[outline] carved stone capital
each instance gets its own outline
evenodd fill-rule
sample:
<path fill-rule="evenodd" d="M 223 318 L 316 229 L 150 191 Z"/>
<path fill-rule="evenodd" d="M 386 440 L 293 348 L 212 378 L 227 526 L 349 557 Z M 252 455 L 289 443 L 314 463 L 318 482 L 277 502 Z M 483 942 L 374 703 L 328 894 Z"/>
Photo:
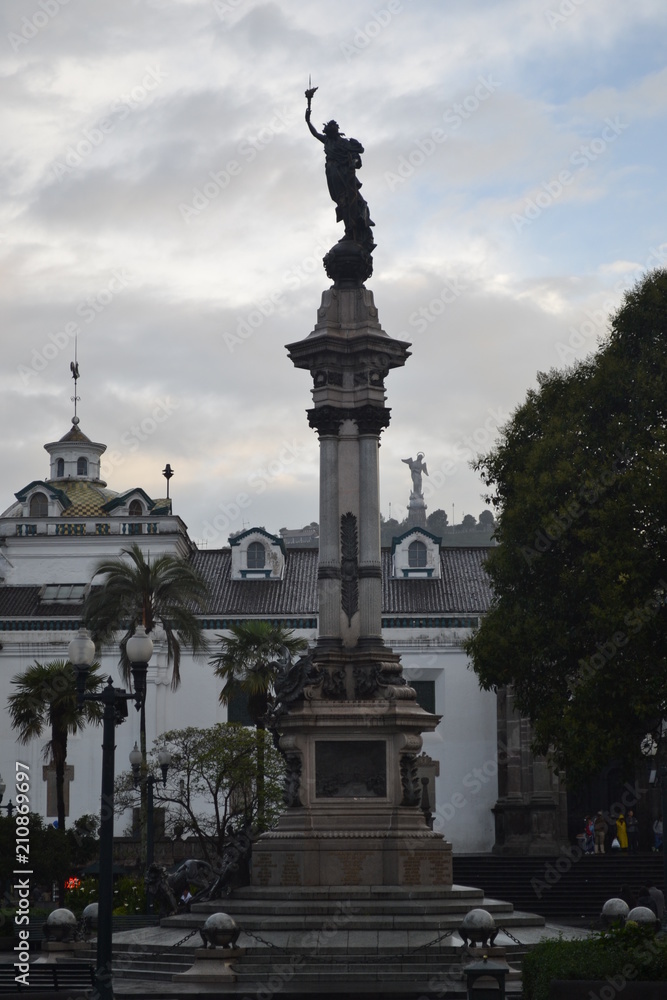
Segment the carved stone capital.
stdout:
<path fill-rule="evenodd" d="M 358 429 L 360 435 L 378 435 L 390 424 L 390 409 L 385 407 L 375 406 L 368 404 L 354 410 L 352 417 L 357 423 Z"/>
<path fill-rule="evenodd" d="M 341 422 L 347 418 L 347 411 L 341 408 L 333 407 L 329 405 L 324 405 L 307 411 L 309 425 L 316 430 L 320 436 L 337 436 L 339 432 Z"/>

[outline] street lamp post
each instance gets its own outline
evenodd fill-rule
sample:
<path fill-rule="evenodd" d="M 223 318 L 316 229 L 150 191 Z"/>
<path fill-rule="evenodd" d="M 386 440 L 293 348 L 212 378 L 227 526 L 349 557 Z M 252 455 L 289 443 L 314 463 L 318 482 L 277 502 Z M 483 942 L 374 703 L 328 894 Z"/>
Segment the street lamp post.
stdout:
<path fill-rule="evenodd" d="M 147 792 L 146 832 L 146 873 L 154 860 L 154 785 L 158 779 L 152 773 L 141 779 L 143 756 L 136 742 L 129 756 L 133 777 L 133 781 L 135 789 L 141 784 L 145 785 Z M 169 766 L 171 762 L 171 754 L 165 750 L 158 752 L 158 760 L 162 774 L 162 784 L 165 785 Z M 152 912 L 152 901 L 147 887 L 146 892 L 146 911 L 148 915 Z"/>
<path fill-rule="evenodd" d="M 86 701 L 95 701 L 103 705 L 103 740 L 100 833 L 100 863 L 97 948 L 95 983 L 98 1000 L 113 1000 L 112 967 L 113 855 L 114 769 L 115 741 L 115 727 L 127 718 L 127 702 L 133 700 L 137 709 L 141 708 L 145 696 L 147 665 L 152 653 L 152 642 L 144 633 L 128 640 L 127 651 L 131 663 L 135 690 L 133 694 L 114 687 L 111 676 L 100 693 L 86 692 L 86 683 L 95 654 L 95 646 L 87 630 L 82 628 L 68 646 L 69 659 L 75 669 L 78 705 L 81 709 Z"/>

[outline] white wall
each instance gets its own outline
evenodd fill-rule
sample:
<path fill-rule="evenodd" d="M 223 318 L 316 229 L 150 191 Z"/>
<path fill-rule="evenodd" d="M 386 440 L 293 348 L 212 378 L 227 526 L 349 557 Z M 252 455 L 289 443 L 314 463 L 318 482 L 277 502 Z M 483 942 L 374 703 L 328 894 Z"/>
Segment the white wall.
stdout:
<path fill-rule="evenodd" d="M 436 781 L 436 800 L 434 812 L 434 829 L 450 841 L 456 854 L 489 852 L 493 846 L 495 838 L 494 818 L 491 810 L 498 798 L 496 697 L 492 692 L 482 692 L 459 644 L 463 629 L 453 632 L 432 630 L 419 641 L 405 641 L 397 630 L 384 638 L 401 656 L 406 680 L 433 680 L 435 684 L 436 713 L 443 717 L 434 733 L 424 735 L 424 752 L 440 762 L 440 774 Z"/>

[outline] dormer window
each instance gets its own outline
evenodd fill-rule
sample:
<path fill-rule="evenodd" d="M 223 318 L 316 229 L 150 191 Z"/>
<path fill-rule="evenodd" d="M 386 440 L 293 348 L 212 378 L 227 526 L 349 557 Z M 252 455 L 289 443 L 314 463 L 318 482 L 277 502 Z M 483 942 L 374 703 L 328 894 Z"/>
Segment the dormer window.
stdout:
<path fill-rule="evenodd" d="M 63 457 L 57 460 L 57 470 L 56 472 L 57 478 L 64 478 L 64 473 L 65 465 Z"/>
<path fill-rule="evenodd" d="M 141 502 L 135 499 L 130 502 L 128 510 L 128 515 L 132 517 L 138 516 L 142 516 L 144 512 Z"/>
<path fill-rule="evenodd" d="M 77 476 L 87 476 L 88 472 L 88 460 L 84 457 L 79 457 L 77 461 Z"/>
<path fill-rule="evenodd" d="M 437 579 L 441 576 L 440 553 L 441 539 L 424 528 L 414 527 L 392 539 L 392 575 L 394 579 Z"/>
<path fill-rule="evenodd" d="M 48 499 L 46 495 L 40 492 L 34 494 L 30 499 L 29 512 L 31 517 L 48 517 Z"/>
<path fill-rule="evenodd" d="M 252 528 L 230 537 L 232 561 L 231 576 L 232 580 L 279 580 L 283 578 L 285 567 L 285 547 L 282 538 L 270 534 L 263 528 Z"/>
<path fill-rule="evenodd" d="M 264 569 L 266 561 L 266 552 L 264 546 L 259 542 L 250 542 L 247 551 L 247 563 L 248 569 Z"/>
<path fill-rule="evenodd" d="M 408 552 L 408 564 L 410 568 L 425 568 L 427 565 L 427 549 L 425 544 L 420 541 L 414 541 L 409 545 Z"/>

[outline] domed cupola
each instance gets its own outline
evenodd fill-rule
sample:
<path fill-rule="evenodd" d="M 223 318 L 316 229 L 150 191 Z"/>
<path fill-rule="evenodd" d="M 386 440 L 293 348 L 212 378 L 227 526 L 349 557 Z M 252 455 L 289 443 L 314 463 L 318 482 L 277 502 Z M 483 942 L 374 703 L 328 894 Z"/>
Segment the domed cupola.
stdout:
<path fill-rule="evenodd" d="M 78 416 L 73 416 L 72 427 L 59 441 L 43 445 L 50 456 L 50 481 L 75 480 L 89 482 L 103 487 L 107 484 L 100 477 L 100 467 L 101 457 L 107 448 L 105 444 L 92 442 L 80 429 Z"/>

